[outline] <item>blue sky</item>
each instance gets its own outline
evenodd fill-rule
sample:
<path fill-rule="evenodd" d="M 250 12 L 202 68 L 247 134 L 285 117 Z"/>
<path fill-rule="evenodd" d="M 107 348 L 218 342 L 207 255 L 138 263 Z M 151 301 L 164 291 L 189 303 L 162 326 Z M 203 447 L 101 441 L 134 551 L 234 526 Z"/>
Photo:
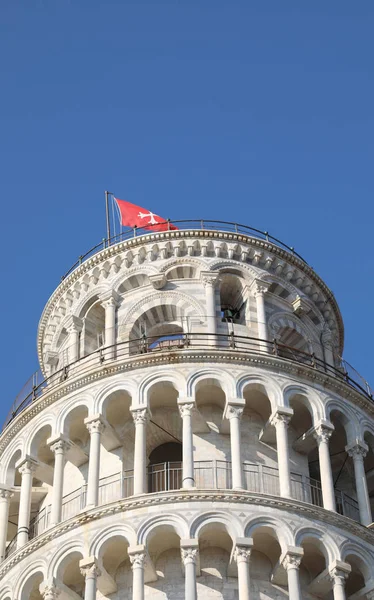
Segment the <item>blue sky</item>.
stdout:
<path fill-rule="evenodd" d="M 3 266 L 1 304 L 3 343 L 1 347 L 2 384 L 1 421 L 25 380 L 36 368 L 36 330 L 43 306 L 71 262 L 105 235 L 104 190 L 109 189 L 119 196 L 172 219 L 206 218 L 236 221 L 269 231 L 301 252 L 334 292 L 342 310 L 346 331 L 345 357 L 374 384 L 372 370 L 374 330 L 372 317 L 373 279 L 372 224 L 374 125 L 373 41 L 374 5 L 371 0 L 356 2 L 341 0 L 307 2 L 268 0 L 262 2 L 234 1 L 163 1 L 2 0 L 0 18 L 0 54 L 1 60 L 0 130 Z"/>

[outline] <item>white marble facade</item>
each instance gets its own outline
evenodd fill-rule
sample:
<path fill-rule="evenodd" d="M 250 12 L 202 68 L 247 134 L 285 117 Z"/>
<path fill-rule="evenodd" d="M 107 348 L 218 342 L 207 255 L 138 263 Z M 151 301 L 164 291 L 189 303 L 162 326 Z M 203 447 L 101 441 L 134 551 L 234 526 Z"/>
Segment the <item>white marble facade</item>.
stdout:
<path fill-rule="evenodd" d="M 38 329 L 39 359 L 45 382 L 16 412 L 0 436 L 0 600 L 71 600 L 216 599 L 239 600 L 311 599 L 358 600 L 374 598 L 374 532 L 371 527 L 374 502 L 374 404 L 364 383 L 349 377 L 341 360 L 344 333 L 342 319 L 334 297 L 314 271 L 300 259 L 269 242 L 223 231 L 186 230 L 152 234 L 125 241 L 94 254 L 64 279 L 46 304 Z"/>

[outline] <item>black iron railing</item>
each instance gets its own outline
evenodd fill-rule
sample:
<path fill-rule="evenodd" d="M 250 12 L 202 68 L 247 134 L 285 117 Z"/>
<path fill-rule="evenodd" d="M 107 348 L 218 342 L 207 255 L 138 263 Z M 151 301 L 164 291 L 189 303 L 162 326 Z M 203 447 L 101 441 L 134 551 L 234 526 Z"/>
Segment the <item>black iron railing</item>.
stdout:
<path fill-rule="evenodd" d="M 280 343 L 276 339 L 269 341 L 256 338 L 231 334 L 181 333 L 168 336 L 168 339 L 156 337 L 143 337 L 119 343 L 115 345 L 101 348 L 58 370 L 47 378 L 43 378 L 40 372 L 35 373 L 29 380 L 15 400 L 4 424 L 3 429 L 24 409 L 54 387 L 70 377 L 72 373 L 77 374 L 81 369 L 85 370 L 109 362 L 129 358 L 148 353 L 176 353 L 195 350 L 218 351 L 231 351 L 275 356 L 288 361 L 296 362 L 325 373 L 344 382 L 366 396 L 369 400 L 373 400 L 373 391 L 369 384 L 353 369 L 343 359 L 339 359 L 339 366 L 333 366 L 315 355 Z"/>
<path fill-rule="evenodd" d="M 306 264 L 306 260 L 292 248 L 277 238 L 264 231 L 244 225 L 232 222 L 217 221 L 201 219 L 199 220 L 182 220 L 172 221 L 173 225 L 177 226 L 179 230 L 205 230 L 221 232 L 227 232 L 245 235 L 249 237 L 254 237 L 266 241 L 279 247 L 295 256 Z M 79 257 L 77 260 L 61 278 L 63 280 L 91 256 L 115 244 L 135 238 L 156 233 L 160 233 L 156 229 L 160 227 L 158 223 L 153 231 L 151 224 L 148 229 L 140 228 L 132 228 L 127 230 L 108 239 L 104 239 Z M 170 221 L 167 221 L 161 225 L 165 225 L 166 231 Z"/>

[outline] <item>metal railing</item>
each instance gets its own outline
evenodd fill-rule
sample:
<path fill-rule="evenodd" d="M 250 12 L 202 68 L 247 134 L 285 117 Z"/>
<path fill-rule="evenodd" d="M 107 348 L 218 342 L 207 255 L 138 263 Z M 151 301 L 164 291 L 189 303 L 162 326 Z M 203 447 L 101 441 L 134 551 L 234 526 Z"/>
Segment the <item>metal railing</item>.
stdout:
<path fill-rule="evenodd" d="M 194 468 L 195 488 L 203 490 L 211 489 L 222 490 L 227 490 L 232 488 L 231 462 L 219 459 L 214 460 L 194 461 Z M 244 462 L 243 466 L 244 486 L 247 491 L 274 496 L 280 496 L 279 473 L 277 468 L 259 464 Z M 150 465 L 147 470 L 148 493 L 157 493 L 167 491 L 178 490 L 182 488 L 182 462 L 176 461 Z M 133 470 L 127 470 L 122 473 L 116 473 L 101 479 L 99 483 L 99 506 L 107 504 L 133 495 Z M 292 499 L 323 507 L 321 483 L 302 474 L 291 473 L 291 491 Z M 73 517 L 85 508 L 86 498 L 86 483 L 64 497 L 62 505 L 62 522 Z M 343 491 L 335 489 L 337 512 L 342 515 L 359 522 L 359 513 L 358 502 Z M 29 535 L 30 540 L 48 529 L 51 509 L 51 504 L 42 509 L 36 517 L 30 522 Z M 8 545 L 5 556 L 9 556 L 16 550 L 17 536 Z"/>
<path fill-rule="evenodd" d="M 45 379 L 40 375 L 34 374 L 18 395 L 9 412 L 4 424 L 3 429 L 25 408 L 42 396 L 44 392 L 49 391 L 67 379 L 72 374 L 77 374 L 80 369 L 85 370 L 115 360 L 130 358 L 140 354 L 162 352 L 182 352 L 186 350 L 221 350 L 258 354 L 273 355 L 288 361 L 297 362 L 335 377 L 351 386 L 371 400 L 374 394 L 373 390 L 367 381 L 363 378 L 341 358 L 338 366 L 331 365 L 312 353 L 308 353 L 298 349 L 279 343 L 275 338 L 272 342 L 252 337 L 230 334 L 185 333 L 170 335 L 167 339 L 156 337 L 144 337 L 118 343 L 113 346 L 102 347 L 72 363 L 63 367 Z"/>
<path fill-rule="evenodd" d="M 170 221 L 174 225 L 181 231 L 192 230 L 204 230 L 240 234 L 266 241 L 279 247 L 295 256 L 306 264 L 308 264 L 306 260 L 292 248 L 277 238 L 264 231 L 234 222 L 218 221 L 201 219 L 199 220 L 188 220 L 166 221 L 161 224 L 166 226 L 166 232 Z M 146 229 L 137 227 L 129 229 L 108 239 L 103 238 L 100 243 L 95 245 L 82 255 L 79 256 L 77 260 L 61 278 L 62 281 L 90 257 L 107 248 L 118 243 L 141 237 L 158 233 L 157 229 L 160 225 L 158 223 L 153 231 L 151 225 Z"/>

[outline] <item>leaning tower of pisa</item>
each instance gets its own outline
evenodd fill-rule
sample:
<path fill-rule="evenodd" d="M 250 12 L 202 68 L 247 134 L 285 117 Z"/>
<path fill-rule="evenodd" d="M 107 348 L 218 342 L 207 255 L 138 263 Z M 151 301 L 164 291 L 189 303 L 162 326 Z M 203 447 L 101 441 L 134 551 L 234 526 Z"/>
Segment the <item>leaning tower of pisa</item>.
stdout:
<path fill-rule="evenodd" d="M 91 250 L 64 277 L 47 302 L 38 327 L 37 345 L 41 373 L 16 399 L 0 438 L 0 600 L 219 600 L 331 600 L 361 600 L 374 598 L 374 535 L 371 512 L 374 496 L 374 403 L 369 385 L 342 360 L 343 325 L 337 302 L 327 286 L 307 263 L 288 246 L 256 230 L 231 223 L 198 222 L 178 223 L 179 230 L 159 232 L 131 232 Z"/>

